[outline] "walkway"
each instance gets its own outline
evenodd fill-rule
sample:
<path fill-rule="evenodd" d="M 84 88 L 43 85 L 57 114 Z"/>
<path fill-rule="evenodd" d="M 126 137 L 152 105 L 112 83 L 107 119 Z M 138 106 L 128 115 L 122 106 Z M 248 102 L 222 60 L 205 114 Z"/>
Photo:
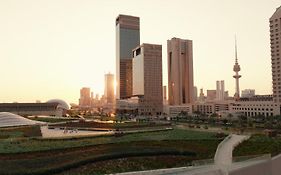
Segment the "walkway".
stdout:
<path fill-rule="evenodd" d="M 249 138 L 249 136 L 246 136 L 233 134 L 231 135 L 230 135 L 219 144 L 214 158 L 215 164 L 216 165 L 220 168 L 224 170 L 232 165 L 232 153 L 235 146 L 236 146 L 243 141 Z"/>

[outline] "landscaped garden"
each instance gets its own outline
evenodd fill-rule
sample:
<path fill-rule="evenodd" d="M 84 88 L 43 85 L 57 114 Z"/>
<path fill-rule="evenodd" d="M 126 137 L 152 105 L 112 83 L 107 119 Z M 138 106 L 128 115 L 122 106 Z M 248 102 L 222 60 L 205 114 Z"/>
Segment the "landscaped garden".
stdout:
<path fill-rule="evenodd" d="M 274 156 L 281 153 L 281 138 L 274 138 L 268 137 L 264 135 L 252 135 L 250 139 L 245 141 L 236 147 L 234 151 L 234 156 L 245 156 L 254 155 L 271 154 L 271 156 Z"/>
<path fill-rule="evenodd" d="M 177 129 L 172 130 L 162 131 L 157 132 L 126 134 L 120 137 L 112 136 L 102 136 L 90 138 L 83 138 L 60 140 L 49 140 L 39 139 L 35 137 L 29 138 L 19 134 L 1 138 L 0 141 L 0 161 L 1 173 L 8 174 L 47 174 L 61 173 L 70 174 L 68 173 L 82 172 L 79 174 L 100 174 L 121 172 L 152 169 L 159 168 L 166 168 L 190 165 L 192 160 L 205 159 L 213 158 L 216 150 L 217 146 L 223 138 L 217 138 L 215 133 L 192 131 Z M 9 131 L 0 130 L 2 134 Z M 20 132 L 11 130 L 8 132 Z M 112 166 L 105 166 L 110 164 Z"/>

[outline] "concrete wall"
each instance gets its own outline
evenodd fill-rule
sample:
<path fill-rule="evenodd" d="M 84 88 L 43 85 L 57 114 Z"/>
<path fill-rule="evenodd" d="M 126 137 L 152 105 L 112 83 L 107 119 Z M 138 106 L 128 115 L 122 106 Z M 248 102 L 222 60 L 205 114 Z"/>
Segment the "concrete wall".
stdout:
<path fill-rule="evenodd" d="M 238 169 L 232 170 L 229 171 L 229 175 L 271 175 L 271 160 L 266 160 L 258 163 L 243 167 Z"/>
<path fill-rule="evenodd" d="M 241 167 L 237 168 L 234 168 L 234 170 L 230 170 L 229 173 L 229 175 L 280 175 L 281 173 L 281 154 L 268 160 L 262 160 L 254 162 L 248 162 L 249 165 L 247 165 L 247 162 L 241 162 Z"/>
<path fill-rule="evenodd" d="M 271 163 L 272 175 L 280 175 L 281 173 L 281 154 L 280 154 L 277 156 L 272 158 Z"/>

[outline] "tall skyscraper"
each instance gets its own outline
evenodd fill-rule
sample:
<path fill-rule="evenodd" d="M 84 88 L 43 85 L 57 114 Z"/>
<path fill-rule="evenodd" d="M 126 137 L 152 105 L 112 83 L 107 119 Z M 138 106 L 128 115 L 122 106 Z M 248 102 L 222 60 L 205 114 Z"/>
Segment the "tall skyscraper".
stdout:
<path fill-rule="evenodd" d="M 240 66 L 238 63 L 237 52 L 237 48 L 236 37 L 235 40 L 235 66 L 234 64 L 233 70 L 235 73 L 236 74 L 232 77 L 235 78 L 236 84 L 235 92 L 234 97 L 235 100 L 238 100 L 240 97 L 239 82 L 239 78 L 241 78 L 241 74 L 240 76 L 239 73 L 240 69 L 241 71 Z"/>
<path fill-rule="evenodd" d="M 193 67 L 193 55 L 192 40 L 185 40 L 177 38 L 173 38 L 167 41 L 168 68 L 168 77 L 169 105 L 179 105 L 186 104 L 194 102 L 194 98 Z"/>
<path fill-rule="evenodd" d="M 280 54 L 281 44 L 280 40 L 281 22 L 281 5 L 279 8 L 278 7 L 272 16 L 271 15 L 270 22 L 270 34 L 271 54 L 271 60 L 272 76 L 273 98 L 274 102 L 280 103 L 281 101 L 281 78 L 280 80 L 281 72 L 281 64 L 280 60 L 281 56 Z"/>
<path fill-rule="evenodd" d="M 135 49 L 134 48 L 133 55 L 134 55 L 133 62 L 133 95 L 139 97 L 139 115 L 160 115 L 163 111 L 163 102 L 162 79 L 162 45 L 147 44 L 143 44 Z"/>
<path fill-rule="evenodd" d="M 90 107 L 91 105 L 91 97 L 90 88 L 84 87 L 80 90 L 80 94 L 79 105 L 81 107 Z"/>
<path fill-rule="evenodd" d="M 221 101 L 225 99 L 225 91 L 224 84 L 224 80 L 220 80 L 222 81 L 216 81 L 216 100 L 220 100 Z"/>
<path fill-rule="evenodd" d="M 105 85 L 104 94 L 106 102 L 107 103 L 114 103 L 114 75 L 110 73 L 106 74 L 105 75 Z"/>
<path fill-rule="evenodd" d="M 136 17 L 124 15 L 119 15 L 116 19 L 116 79 L 117 83 L 116 92 L 116 98 L 119 99 L 123 99 L 131 96 L 132 94 L 132 59 L 133 55 L 132 54 L 132 50 L 138 46 L 139 46 L 140 42 L 140 36 L 139 17 Z"/>

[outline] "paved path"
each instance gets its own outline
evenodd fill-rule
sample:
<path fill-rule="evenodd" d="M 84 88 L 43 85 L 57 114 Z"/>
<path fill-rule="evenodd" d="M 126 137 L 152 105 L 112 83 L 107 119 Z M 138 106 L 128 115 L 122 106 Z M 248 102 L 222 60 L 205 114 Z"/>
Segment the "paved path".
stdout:
<path fill-rule="evenodd" d="M 236 146 L 243 141 L 249 138 L 249 136 L 239 135 L 233 134 L 231 135 L 230 135 L 220 143 L 217 149 L 214 160 L 215 161 L 215 165 L 224 170 L 228 168 L 232 165 L 232 152 L 235 146 Z"/>
<path fill-rule="evenodd" d="M 48 126 L 41 126 L 41 131 L 43 139 L 44 138 L 61 138 L 78 137 L 93 136 L 108 135 L 112 135 L 115 133 L 112 131 L 90 131 L 66 130 L 58 128 L 52 129 L 48 129 Z"/>

